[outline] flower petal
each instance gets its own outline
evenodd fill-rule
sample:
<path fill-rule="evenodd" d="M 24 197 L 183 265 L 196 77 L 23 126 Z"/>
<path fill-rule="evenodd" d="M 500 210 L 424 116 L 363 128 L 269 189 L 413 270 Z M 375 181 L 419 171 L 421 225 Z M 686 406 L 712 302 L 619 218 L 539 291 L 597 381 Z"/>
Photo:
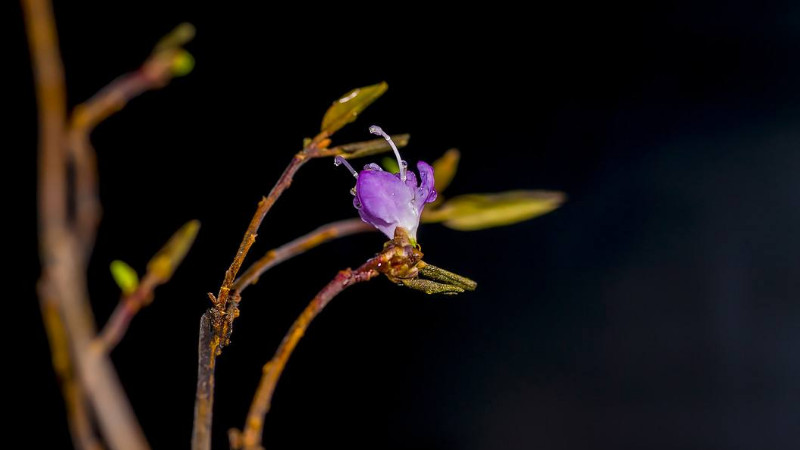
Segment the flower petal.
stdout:
<path fill-rule="evenodd" d="M 356 187 L 356 199 L 360 205 L 359 212 L 362 220 L 373 225 L 389 237 L 393 239 L 396 226 L 401 226 L 414 236 L 419 223 L 419 213 L 414 207 L 414 190 L 404 183 L 395 175 L 385 171 L 365 170 L 359 174 Z"/>
<path fill-rule="evenodd" d="M 417 166 L 420 176 L 420 184 L 416 191 L 415 204 L 420 214 L 426 202 L 427 203 L 433 202 L 437 196 L 437 192 L 434 186 L 434 172 L 433 167 L 423 161 L 418 161 Z"/>

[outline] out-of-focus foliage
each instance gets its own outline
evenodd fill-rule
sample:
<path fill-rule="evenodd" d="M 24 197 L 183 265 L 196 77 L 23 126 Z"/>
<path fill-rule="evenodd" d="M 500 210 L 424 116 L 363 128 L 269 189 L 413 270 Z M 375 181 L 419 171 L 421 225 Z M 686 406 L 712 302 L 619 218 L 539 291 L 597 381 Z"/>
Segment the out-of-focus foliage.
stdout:
<path fill-rule="evenodd" d="M 170 279 L 174 271 L 183 260 L 193 243 L 196 237 L 200 227 L 200 222 L 196 220 L 192 220 L 180 228 L 148 263 L 147 267 L 147 271 L 158 279 L 162 283 Z"/>
<path fill-rule="evenodd" d="M 129 265 L 123 261 L 119 260 L 113 260 L 110 265 L 110 270 L 114 280 L 121 290 L 123 295 L 127 296 L 135 292 L 139 284 L 139 279 L 135 270 Z"/>
<path fill-rule="evenodd" d="M 182 49 L 177 52 L 173 58 L 171 67 L 173 76 L 178 77 L 189 75 L 194 68 L 195 64 L 195 60 L 192 54 L 185 50 Z"/>
<path fill-rule="evenodd" d="M 464 231 L 469 231 L 508 225 L 534 218 L 552 211 L 560 206 L 566 197 L 561 193 L 553 191 L 532 191 L 521 190 L 492 194 L 472 194 L 455 197 L 446 201 L 438 208 L 423 213 L 423 222 L 441 222 L 446 226 L 453 229 Z"/>
<path fill-rule="evenodd" d="M 450 149 L 433 163 L 435 182 L 435 187 L 438 192 L 442 192 L 449 186 L 456 174 L 460 157 L 460 152 L 456 149 Z"/>

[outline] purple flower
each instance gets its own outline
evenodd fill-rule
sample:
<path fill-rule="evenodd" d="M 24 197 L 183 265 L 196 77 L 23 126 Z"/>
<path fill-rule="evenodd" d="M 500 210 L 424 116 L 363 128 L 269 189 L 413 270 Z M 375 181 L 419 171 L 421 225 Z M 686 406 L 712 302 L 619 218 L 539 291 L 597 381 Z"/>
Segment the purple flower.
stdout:
<path fill-rule="evenodd" d="M 382 136 L 387 140 L 393 149 L 397 158 L 400 172 L 395 174 L 385 171 L 376 164 L 367 164 L 359 174 L 340 156 L 336 156 L 335 165 L 344 164 L 357 179 L 353 203 L 364 222 L 371 224 L 390 238 L 394 238 L 395 228 L 400 227 L 406 230 L 411 238 L 415 240 L 421 214 L 426 203 L 432 202 L 436 199 L 437 193 L 434 187 L 434 177 L 433 168 L 422 160 L 417 163 L 420 180 L 419 185 L 415 173 L 406 170 L 406 162 L 401 160 L 399 152 L 389 136 L 376 126 L 370 128 L 371 133 Z"/>

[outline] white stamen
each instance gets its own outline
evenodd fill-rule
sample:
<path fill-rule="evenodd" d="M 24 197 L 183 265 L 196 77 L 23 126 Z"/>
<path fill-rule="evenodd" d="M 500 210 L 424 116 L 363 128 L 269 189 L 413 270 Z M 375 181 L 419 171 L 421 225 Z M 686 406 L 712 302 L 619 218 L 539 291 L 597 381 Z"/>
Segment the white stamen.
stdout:
<path fill-rule="evenodd" d="M 355 178 L 358 178 L 358 173 L 349 163 L 346 159 L 341 156 L 336 156 L 334 159 L 334 164 L 335 166 L 339 166 L 343 164 L 352 174 Z"/>
<path fill-rule="evenodd" d="M 379 126 L 374 125 L 369 128 L 369 132 L 372 134 L 382 136 L 389 144 L 393 150 L 397 160 L 398 165 L 400 172 L 401 179 L 404 183 L 406 180 L 406 171 L 407 163 L 404 162 L 401 157 L 398 149 L 392 140 L 390 136 L 383 131 Z"/>

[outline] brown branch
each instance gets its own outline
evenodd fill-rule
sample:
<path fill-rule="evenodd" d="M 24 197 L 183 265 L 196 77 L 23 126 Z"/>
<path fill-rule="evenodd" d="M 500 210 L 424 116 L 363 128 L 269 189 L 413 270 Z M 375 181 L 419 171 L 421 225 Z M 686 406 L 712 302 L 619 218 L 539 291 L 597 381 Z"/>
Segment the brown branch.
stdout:
<path fill-rule="evenodd" d="M 275 266 L 314 247 L 334 239 L 364 232 L 375 231 L 375 228 L 359 219 L 347 219 L 324 225 L 309 233 L 268 252 L 248 268 L 243 275 L 234 282 L 233 290 L 240 294 L 249 286 L 256 283 L 263 273 Z"/>
<path fill-rule="evenodd" d="M 279 197 L 291 184 L 295 173 L 309 158 L 309 152 L 305 150 L 295 155 L 286 168 L 278 181 L 267 196 L 262 198 L 241 242 L 234 260 L 226 272 L 224 280 L 215 301 L 216 306 L 219 311 L 225 311 L 232 286 L 240 268 L 249 250 L 256 238 L 258 230 L 266 215 Z"/>
<path fill-rule="evenodd" d="M 231 433 L 232 441 L 231 448 L 260 449 L 263 430 L 264 419 L 270 408 L 272 396 L 276 385 L 288 360 L 296 346 L 313 320 L 333 298 L 347 288 L 355 284 L 369 280 L 380 273 L 377 270 L 383 260 L 383 254 L 371 259 L 354 271 L 350 269 L 343 270 L 316 295 L 295 321 L 285 336 L 272 359 L 263 368 L 263 374 L 247 417 L 246 425 L 241 435 L 235 431 Z"/>
<path fill-rule="evenodd" d="M 241 290 L 254 283 L 266 271 L 278 264 L 332 239 L 374 229 L 357 218 L 331 223 L 269 252 L 255 263 L 238 279 L 232 285 L 232 297 L 234 301 L 230 301 L 224 314 L 214 307 L 210 309 L 201 317 L 200 334 L 198 349 L 198 376 L 192 444 L 193 449 L 210 449 L 213 400 L 215 362 L 223 343 L 229 338 L 233 320 L 237 316 Z M 225 328 L 220 333 L 216 332 L 213 324 L 221 324 Z"/>
<path fill-rule="evenodd" d="M 214 374 L 215 361 L 221 350 L 228 343 L 232 327 L 233 321 L 238 314 L 238 301 L 229 302 L 230 293 L 237 274 L 245 258 L 256 238 L 258 230 L 265 216 L 277 199 L 291 184 L 294 174 L 309 158 L 309 149 L 316 149 L 314 141 L 309 147 L 295 155 L 268 196 L 262 198 L 241 242 L 235 258 L 226 272 L 224 280 L 217 296 L 209 295 L 215 306 L 202 315 L 199 334 L 198 359 L 198 376 L 195 401 L 195 410 L 192 439 L 192 450 L 207 450 L 211 448 L 211 427 L 213 416 Z M 211 326 L 211 331 L 206 327 Z"/>
<path fill-rule="evenodd" d="M 219 313 L 215 308 L 211 308 L 201 317 L 198 350 L 199 357 L 198 366 L 198 381 L 197 385 L 191 449 L 210 449 L 211 443 L 211 429 L 213 405 L 215 360 L 218 354 L 219 340 L 215 333 L 214 325 L 215 315 Z"/>
<path fill-rule="evenodd" d="M 95 339 L 95 344 L 105 353 L 110 353 L 123 337 L 131 321 L 140 309 L 151 302 L 153 298 L 155 288 L 160 284 L 158 279 L 149 272 L 143 279 L 135 291 L 129 295 L 122 298 L 99 334 Z"/>

